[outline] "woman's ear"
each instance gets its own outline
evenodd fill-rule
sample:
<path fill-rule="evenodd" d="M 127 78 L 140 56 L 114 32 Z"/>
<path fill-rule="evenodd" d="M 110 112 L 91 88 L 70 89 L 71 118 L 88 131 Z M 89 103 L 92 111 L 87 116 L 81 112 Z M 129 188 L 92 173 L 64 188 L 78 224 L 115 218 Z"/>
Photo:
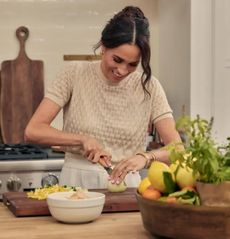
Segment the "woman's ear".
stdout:
<path fill-rule="evenodd" d="M 102 44 L 101 49 L 101 54 L 102 56 L 105 52 L 105 48 L 106 49 Z"/>

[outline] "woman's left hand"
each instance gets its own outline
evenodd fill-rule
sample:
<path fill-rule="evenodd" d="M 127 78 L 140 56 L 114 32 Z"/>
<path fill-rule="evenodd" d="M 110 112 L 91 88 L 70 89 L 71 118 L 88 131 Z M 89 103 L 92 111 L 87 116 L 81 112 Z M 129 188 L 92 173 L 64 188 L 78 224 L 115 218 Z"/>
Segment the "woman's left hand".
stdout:
<path fill-rule="evenodd" d="M 129 172 L 133 172 L 134 173 L 144 168 L 146 163 L 146 158 L 140 155 L 136 155 L 129 158 L 121 160 L 114 168 L 111 175 L 109 180 L 113 183 L 119 184 L 123 181 L 125 177 Z"/>

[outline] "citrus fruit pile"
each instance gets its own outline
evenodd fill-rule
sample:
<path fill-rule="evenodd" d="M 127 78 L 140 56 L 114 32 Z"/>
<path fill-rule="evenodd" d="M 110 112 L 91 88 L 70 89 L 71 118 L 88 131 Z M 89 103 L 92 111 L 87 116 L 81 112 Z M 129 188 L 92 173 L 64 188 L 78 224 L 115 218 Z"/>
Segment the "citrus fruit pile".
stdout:
<path fill-rule="evenodd" d="M 193 174 L 192 169 L 178 163 L 171 164 L 170 166 L 162 162 L 154 161 L 148 170 L 147 177 L 143 178 L 138 187 L 138 191 L 145 199 L 164 201 L 170 203 L 180 203 L 185 204 L 200 205 L 200 201 L 197 193 L 195 187 L 196 178 Z"/>

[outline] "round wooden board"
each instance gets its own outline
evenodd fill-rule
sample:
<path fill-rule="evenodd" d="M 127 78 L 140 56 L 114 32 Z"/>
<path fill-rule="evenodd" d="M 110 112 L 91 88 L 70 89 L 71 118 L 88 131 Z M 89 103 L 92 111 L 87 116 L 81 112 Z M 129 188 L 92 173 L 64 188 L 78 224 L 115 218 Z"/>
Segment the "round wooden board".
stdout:
<path fill-rule="evenodd" d="M 153 201 L 148 199 L 143 198 L 140 194 L 136 193 L 136 196 L 140 210 L 144 227 L 148 231 L 153 235 L 158 236 L 162 236 L 167 238 L 182 239 L 230 239 L 230 207 L 216 207 L 198 206 L 188 205 L 172 204 L 164 202 L 157 201 Z"/>

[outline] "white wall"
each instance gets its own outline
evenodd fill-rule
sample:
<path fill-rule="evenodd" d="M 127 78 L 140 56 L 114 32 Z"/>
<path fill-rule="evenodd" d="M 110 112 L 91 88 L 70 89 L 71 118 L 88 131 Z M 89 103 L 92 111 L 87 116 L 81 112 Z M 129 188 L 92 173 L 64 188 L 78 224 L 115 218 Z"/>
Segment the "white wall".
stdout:
<path fill-rule="evenodd" d="M 180 116 L 182 112 L 182 106 L 185 105 L 186 114 L 190 114 L 194 116 L 199 113 L 208 119 L 213 113 L 213 80 L 213 16 L 213 0 L 109 0 L 0 0 L 0 63 L 4 60 L 17 58 L 19 44 L 15 36 L 15 31 L 19 26 L 24 25 L 28 27 L 30 31 L 30 35 L 26 45 L 28 56 L 32 59 L 44 60 L 45 84 L 46 86 L 54 77 L 64 63 L 63 59 L 63 55 L 68 54 L 93 54 L 92 47 L 99 40 L 101 31 L 107 20 L 111 17 L 118 11 L 127 5 L 135 5 L 140 7 L 149 19 L 150 23 L 152 56 L 151 65 L 155 76 L 159 78 L 165 90 L 176 117 Z M 62 116 L 60 113 L 58 117 L 53 124 L 57 128 L 62 128 Z M 215 109 L 219 109 L 216 104 Z M 221 88 L 217 93 L 221 92 Z"/>
<path fill-rule="evenodd" d="M 191 103 L 191 116 L 194 117 L 199 114 L 204 118 L 209 119 L 213 114 L 212 110 L 213 100 L 213 61 L 214 55 L 213 51 L 214 37 L 213 27 L 214 21 L 214 17 L 213 0 L 192 0 L 191 3 L 191 85 L 190 89 L 191 95 L 190 99 Z"/>
<path fill-rule="evenodd" d="M 152 56 L 152 65 L 153 71 L 157 76 L 158 72 L 158 36 L 156 11 L 157 1 L 151 0 L 60 0 L 0 0 L 0 62 L 9 59 L 13 59 L 17 57 L 19 45 L 15 36 L 15 31 L 18 27 L 23 25 L 29 28 L 30 33 L 29 38 L 26 43 L 26 48 L 29 58 L 43 60 L 45 69 L 45 87 L 53 79 L 63 63 L 63 55 L 70 54 L 93 54 L 92 47 L 99 40 L 101 31 L 105 24 L 116 12 L 129 5 L 139 6 L 144 12 L 149 19 L 151 25 L 150 29 L 151 33 L 151 44 L 153 53 Z M 59 117 L 54 121 L 53 125 L 58 128 L 62 128 L 62 119 L 60 113 Z"/>
<path fill-rule="evenodd" d="M 214 76 L 213 85 L 213 99 L 212 110 L 214 118 L 214 128 L 217 139 L 222 142 L 226 143 L 226 138 L 230 136 L 230 109 L 229 105 L 230 101 L 230 42 L 230 14 L 229 16 L 230 8 L 230 0 L 215 0 L 213 6 L 215 11 L 214 32 L 213 41 L 214 39 L 214 60 L 213 58 L 214 67 L 213 78 Z"/>
<path fill-rule="evenodd" d="M 170 105 L 173 107 L 175 117 L 177 118 L 183 114 L 182 109 L 185 108 L 185 114 L 190 114 L 190 0 L 175 0 L 171 1 L 167 0 L 158 0 L 158 18 L 159 40 L 159 78 L 161 81 L 168 97 Z"/>
<path fill-rule="evenodd" d="M 230 106 L 229 108 L 230 96 L 229 92 L 230 86 L 230 19 L 229 14 L 230 8 L 230 4 L 229 0 L 192 0 L 191 3 L 191 115 L 194 117 L 197 113 L 208 120 L 212 115 L 214 118 L 214 122 L 213 133 L 218 143 L 226 143 L 226 138 L 230 136 Z"/>

